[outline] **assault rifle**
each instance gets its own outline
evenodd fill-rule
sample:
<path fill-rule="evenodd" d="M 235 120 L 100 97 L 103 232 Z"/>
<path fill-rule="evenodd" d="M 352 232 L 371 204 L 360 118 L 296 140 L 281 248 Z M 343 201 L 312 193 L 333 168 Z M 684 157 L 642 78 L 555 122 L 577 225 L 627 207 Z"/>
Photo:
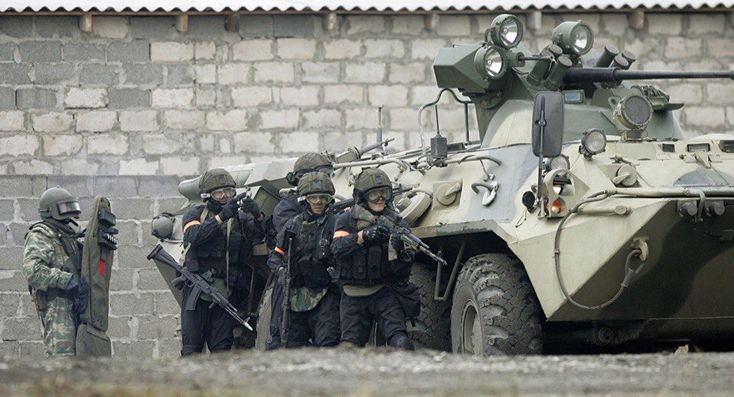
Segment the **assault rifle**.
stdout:
<path fill-rule="evenodd" d="M 177 288 L 186 282 L 193 289 L 183 304 L 184 310 L 193 310 L 201 294 L 204 293 L 212 298 L 212 302 L 210 308 L 216 304 L 222 308 L 239 323 L 250 331 L 254 331 L 248 322 L 239 315 L 236 309 L 219 290 L 213 287 L 199 274 L 193 273 L 186 268 L 177 264 L 173 257 L 172 258 L 159 243 L 147 257 L 148 261 L 152 259 L 158 262 L 170 267 L 182 275 L 173 280 L 173 285 Z"/>
<path fill-rule="evenodd" d="M 400 226 L 391 219 L 386 216 L 380 216 L 376 223 L 384 225 L 390 231 L 391 237 L 395 236 L 400 238 L 406 248 L 414 251 L 418 251 L 427 256 L 441 266 L 447 266 L 447 263 L 444 259 L 430 251 L 430 247 L 426 244 L 418 237 L 413 234 L 408 228 Z"/>
<path fill-rule="evenodd" d="M 330 204 L 327 210 L 329 213 L 338 214 L 350 207 L 354 206 L 354 198 L 349 198 Z M 414 189 L 411 187 L 405 187 L 401 185 L 392 189 L 392 197 L 396 196 L 403 193 L 409 192 Z"/>
<path fill-rule="evenodd" d="M 281 339 L 281 347 L 287 348 L 290 302 L 290 293 L 291 275 L 290 273 L 292 249 L 292 243 L 293 237 L 289 237 L 288 240 L 285 262 L 285 270 L 283 290 L 282 317 L 280 337 Z"/>

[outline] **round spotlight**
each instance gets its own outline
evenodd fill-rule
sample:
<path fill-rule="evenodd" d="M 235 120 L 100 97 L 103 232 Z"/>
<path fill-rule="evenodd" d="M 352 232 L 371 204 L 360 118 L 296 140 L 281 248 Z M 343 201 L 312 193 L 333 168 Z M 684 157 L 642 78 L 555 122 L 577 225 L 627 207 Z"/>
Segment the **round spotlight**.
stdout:
<path fill-rule="evenodd" d="M 593 47 L 593 33 L 590 27 L 581 21 L 574 22 L 564 22 L 559 25 L 553 30 L 552 38 L 553 43 L 561 47 L 565 53 L 580 55 L 586 54 Z"/>
<path fill-rule="evenodd" d="M 515 47 L 520 43 L 523 37 L 524 29 L 522 23 L 516 16 L 508 14 L 502 14 L 495 18 L 492 22 L 491 26 L 485 34 L 485 41 L 490 42 L 503 48 L 508 49 Z"/>
<path fill-rule="evenodd" d="M 626 97 L 619 103 L 615 109 L 614 114 L 615 118 L 624 126 L 632 130 L 641 130 L 645 128 L 652 118 L 653 111 L 652 106 L 648 100 L 642 96 L 633 94 Z"/>
<path fill-rule="evenodd" d="M 584 156 L 588 158 L 604 151 L 606 146 L 607 141 L 604 132 L 600 129 L 593 128 L 586 131 L 582 134 L 580 151 Z"/>
<path fill-rule="evenodd" d="M 569 170 L 570 168 L 570 161 L 568 157 L 564 155 L 560 155 L 551 159 L 549 167 L 550 167 L 550 170 L 561 169 Z"/>
<path fill-rule="evenodd" d="M 485 75 L 490 79 L 497 79 L 503 76 L 506 70 L 507 63 L 504 54 L 500 48 L 496 46 L 487 46 L 477 51 L 475 58 L 475 67 L 478 72 Z"/>

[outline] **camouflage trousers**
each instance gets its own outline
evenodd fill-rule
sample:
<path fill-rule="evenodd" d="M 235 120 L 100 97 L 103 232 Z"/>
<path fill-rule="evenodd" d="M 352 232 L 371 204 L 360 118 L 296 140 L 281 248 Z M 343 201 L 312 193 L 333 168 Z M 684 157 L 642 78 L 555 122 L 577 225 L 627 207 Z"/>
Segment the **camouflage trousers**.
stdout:
<path fill-rule="evenodd" d="M 38 313 L 41 320 L 43 328 L 43 338 L 47 356 L 75 356 L 75 341 L 76 331 L 71 311 L 71 305 L 70 301 L 64 298 L 58 297 L 48 301 L 47 309 Z"/>

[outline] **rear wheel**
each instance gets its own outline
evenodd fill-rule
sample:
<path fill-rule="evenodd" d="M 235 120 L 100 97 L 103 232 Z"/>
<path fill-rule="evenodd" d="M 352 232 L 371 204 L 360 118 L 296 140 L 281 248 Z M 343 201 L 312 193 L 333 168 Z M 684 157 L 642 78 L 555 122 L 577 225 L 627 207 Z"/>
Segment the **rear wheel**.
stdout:
<path fill-rule="evenodd" d="M 412 282 L 418 286 L 420 294 L 421 304 L 421 311 L 419 316 L 415 320 L 415 327 L 409 321 L 408 326 L 408 334 L 415 343 L 416 347 L 447 351 L 451 351 L 451 339 L 450 335 L 451 325 L 450 319 L 451 307 L 450 302 L 443 302 L 434 300 L 435 272 L 417 263 L 413 268 L 410 278 Z"/>
<path fill-rule="evenodd" d="M 457 279 L 451 310 L 451 335 L 453 351 L 462 354 L 493 355 L 538 354 L 542 352 L 542 312 L 529 280 L 520 262 L 511 256 L 503 254 L 483 254 L 471 258 L 466 262 Z"/>
<path fill-rule="evenodd" d="M 258 311 L 258 319 L 256 329 L 256 334 L 255 349 L 263 351 L 266 349 L 267 340 L 270 333 L 271 311 L 271 297 L 273 289 L 272 285 L 270 285 L 264 291 Z"/>

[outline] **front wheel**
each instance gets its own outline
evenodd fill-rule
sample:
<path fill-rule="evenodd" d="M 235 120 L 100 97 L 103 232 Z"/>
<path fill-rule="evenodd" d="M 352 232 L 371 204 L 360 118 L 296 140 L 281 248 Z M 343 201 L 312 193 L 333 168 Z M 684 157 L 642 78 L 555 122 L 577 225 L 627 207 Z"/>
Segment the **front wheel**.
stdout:
<path fill-rule="evenodd" d="M 483 254 L 469 258 L 457 278 L 451 310 L 451 331 L 453 351 L 460 354 L 492 355 L 542 354 L 542 330 L 541 323 L 543 316 L 536 296 L 521 263 L 517 259 L 505 254 Z"/>

